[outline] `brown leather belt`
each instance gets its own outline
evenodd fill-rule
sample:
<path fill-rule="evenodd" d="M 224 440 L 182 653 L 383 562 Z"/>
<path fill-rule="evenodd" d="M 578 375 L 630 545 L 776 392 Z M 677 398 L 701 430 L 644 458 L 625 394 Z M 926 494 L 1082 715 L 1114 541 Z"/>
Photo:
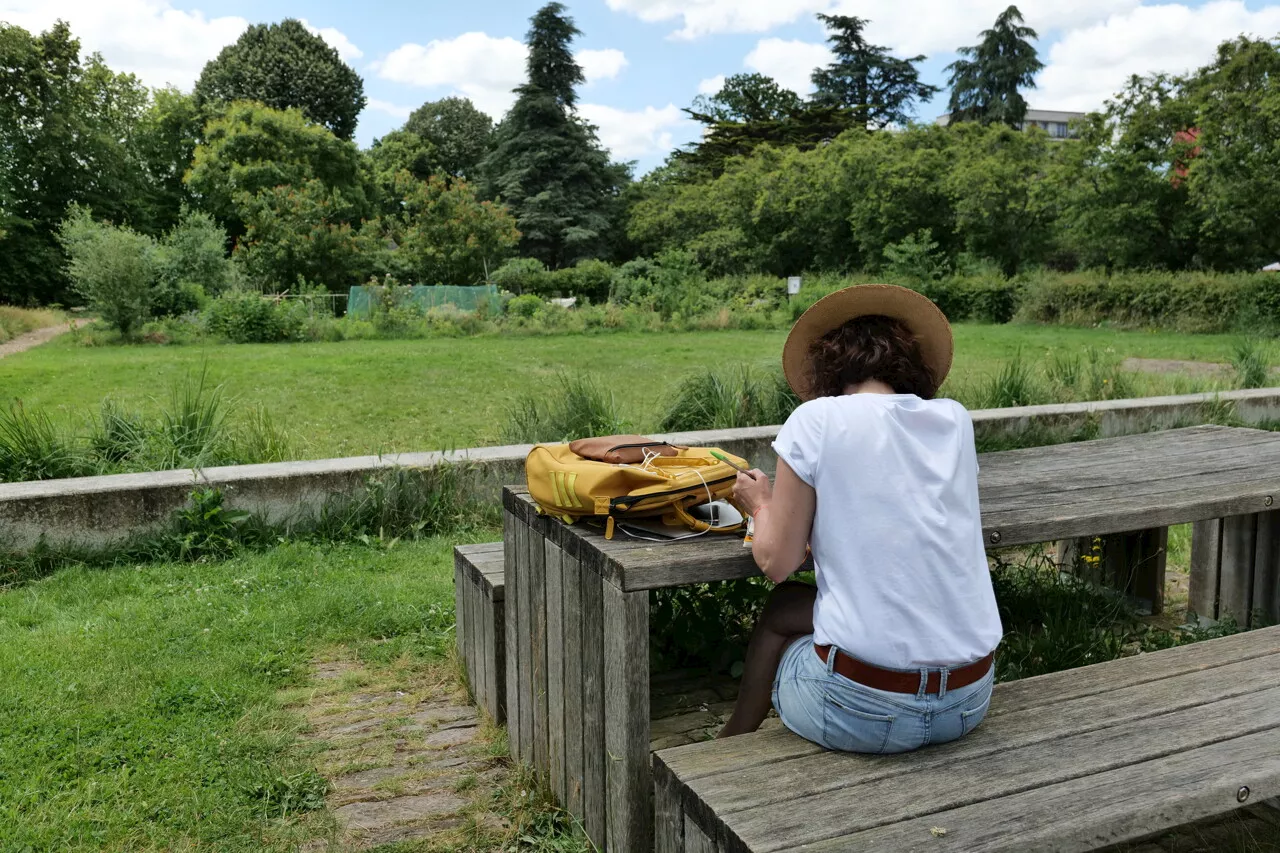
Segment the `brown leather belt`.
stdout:
<path fill-rule="evenodd" d="M 885 691 L 910 694 L 918 694 L 920 687 L 920 675 L 918 671 L 902 671 L 886 669 L 860 661 L 838 650 L 833 670 L 849 680 L 871 688 Z M 947 690 L 956 690 L 981 680 L 990 670 L 994 660 L 994 652 L 975 662 L 948 670 Z M 937 694 L 941 687 L 941 671 L 931 670 L 927 675 L 926 693 Z M 814 647 L 823 664 L 827 663 L 832 647 L 815 645 Z"/>

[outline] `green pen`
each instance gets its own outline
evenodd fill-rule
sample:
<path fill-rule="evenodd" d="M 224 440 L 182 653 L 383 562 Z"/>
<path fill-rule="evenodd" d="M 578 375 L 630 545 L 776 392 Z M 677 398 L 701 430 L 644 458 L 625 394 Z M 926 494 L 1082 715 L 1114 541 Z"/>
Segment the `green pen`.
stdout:
<path fill-rule="evenodd" d="M 721 453 L 715 450 L 711 450 L 710 453 L 713 457 L 729 465 L 738 471 L 751 477 L 751 472 L 737 464 Z"/>

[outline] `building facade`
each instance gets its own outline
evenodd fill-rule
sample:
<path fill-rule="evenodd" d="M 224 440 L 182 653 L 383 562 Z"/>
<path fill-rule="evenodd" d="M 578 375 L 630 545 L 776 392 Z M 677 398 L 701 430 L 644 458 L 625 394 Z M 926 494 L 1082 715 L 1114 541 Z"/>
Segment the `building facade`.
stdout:
<path fill-rule="evenodd" d="M 1071 127 L 1071 122 L 1085 117 L 1087 113 L 1062 111 L 1028 109 L 1025 119 L 1019 129 L 1026 129 L 1034 127 L 1042 129 L 1053 139 L 1063 139 L 1076 138 L 1077 134 Z M 951 114 L 945 114 L 937 119 L 935 123 L 940 126 L 947 126 L 951 121 Z"/>

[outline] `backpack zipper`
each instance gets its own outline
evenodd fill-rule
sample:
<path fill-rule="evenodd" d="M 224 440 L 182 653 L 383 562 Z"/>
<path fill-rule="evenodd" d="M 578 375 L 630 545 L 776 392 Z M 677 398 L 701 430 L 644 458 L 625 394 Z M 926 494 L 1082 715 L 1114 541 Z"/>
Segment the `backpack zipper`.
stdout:
<path fill-rule="evenodd" d="M 624 449 L 654 447 L 656 446 L 675 447 L 667 442 L 657 441 L 652 442 L 623 444 L 612 447 L 605 451 L 605 453 L 612 453 L 618 450 Z"/>
<path fill-rule="evenodd" d="M 672 496 L 695 490 L 702 486 L 709 487 L 722 484 L 736 479 L 737 474 L 733 476 L 712 480 L 678 489 L 648 494 L 640 496 L 627 496 L 611 499 L 611 509 L 625 512 L 631 509 L 635 504 L 646 500 Z"/>

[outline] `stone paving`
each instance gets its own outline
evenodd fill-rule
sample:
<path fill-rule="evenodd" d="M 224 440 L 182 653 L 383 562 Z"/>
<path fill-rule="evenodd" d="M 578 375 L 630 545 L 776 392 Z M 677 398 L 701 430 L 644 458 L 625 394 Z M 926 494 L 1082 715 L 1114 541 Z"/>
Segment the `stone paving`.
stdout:
<path fill-rule="evenodd" d="M 494 748 L 495 730 L 476 712 L 451 676 L 417 679 L 407 673 L 374 673 L 354 661 L 341 659 L 322 661 L 315 666 L 312 694 L 298 705 L 308 724 L 302 745 L 331 783 L 328 804 L 337 823 L 327 837 L 302 848 L 310 853 L 367 850 L 381 845 L 418 839 L 455 840 L 462 848 L 487 830 L 503 830 L 505 820 L 490 811 L 494 789 L 511 774 L 500 748 Z"/>

